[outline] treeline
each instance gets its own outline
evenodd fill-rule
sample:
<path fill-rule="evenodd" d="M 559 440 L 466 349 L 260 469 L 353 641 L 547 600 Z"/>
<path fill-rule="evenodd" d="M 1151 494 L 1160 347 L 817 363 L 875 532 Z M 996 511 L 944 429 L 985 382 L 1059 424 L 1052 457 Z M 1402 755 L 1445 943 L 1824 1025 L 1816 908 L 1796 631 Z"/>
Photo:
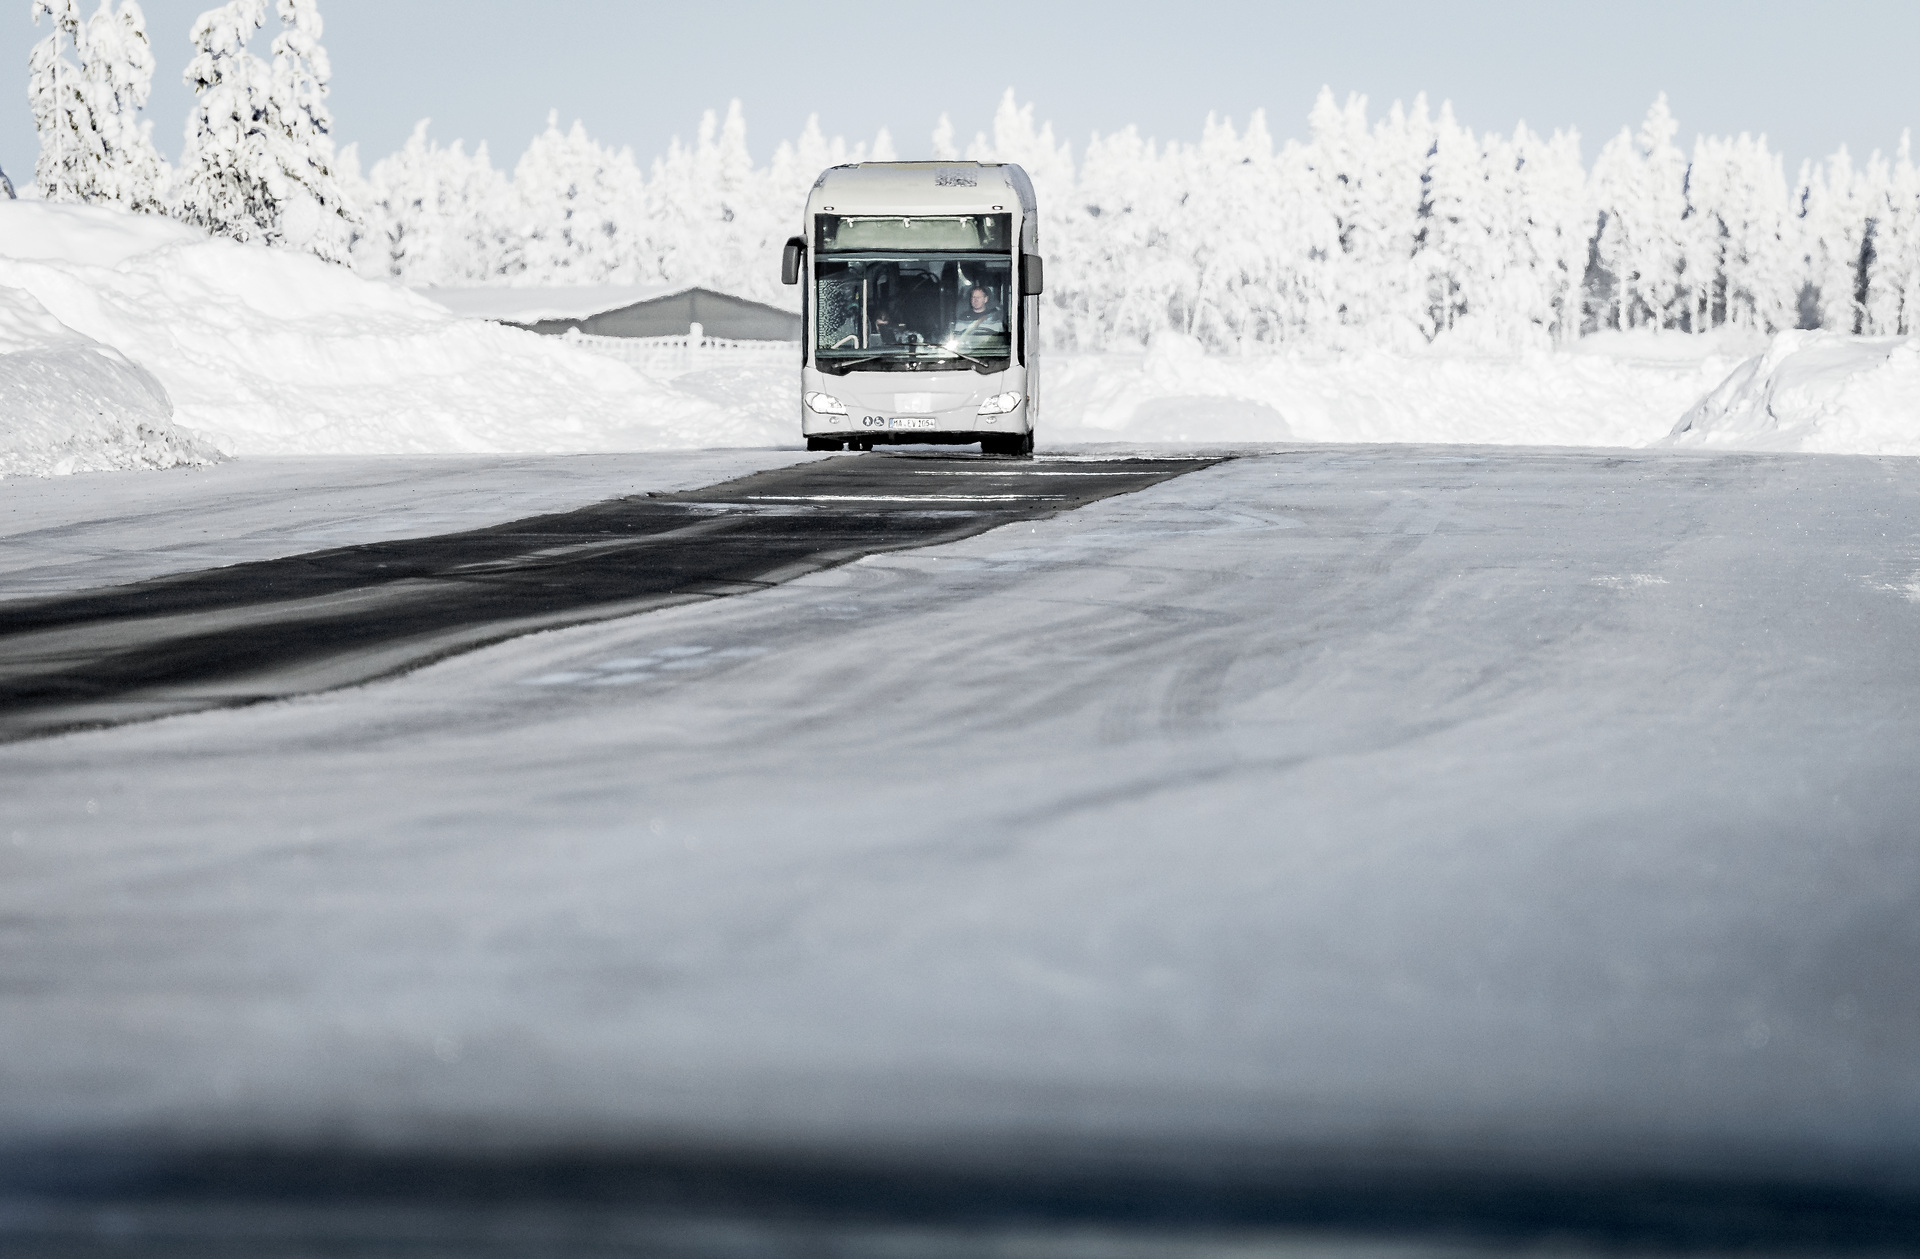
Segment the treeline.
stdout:
<path fill-rule="evenodd" d="M 41 144 L 34 180 L 48 200 L 110 205 L 136 212 L 169 214 L 219 235 L 308 251 L 344 262 L 361 219 L 337 175 L 326 99 L 330 72 L 316 0 L 274 0 L 279 29 L 266 60 L 250 52 L 249 43 L 267 23 L 267 0 L 234 0 L 199 15 L 189 32 L 194 55 L 184 77 L 195 93 L 180 165 L 173 168 L 161 158 L 152 140 L 152 121 L 139 117 L 150 96 L 154 64 L 143 12 L 135 0 L 103 0 L 91 18 L 83 17 L 78 0 L 31 0 L 32 20 L 48 19 L 51 30 L 30 52 L 28 94 Z"/>
<path fill-rule="evenodd" d="M 1443 338 L 1492 349 L 1558 344 L 1607 327 L 1696 333 L 1727 325 L 1766 333 L 1800 326 L 1910 334 L 1920 313 L 1920 177 L 1904 138 L 1895 156 L 1855 164 L 1844 150 L 1789 179 L 1764 137 L 1699 138 L 1686 150 L 1663 96 L 1638 128 L 1609 140 L 1589 167 L 1572 133 L 1479 134 L 1421 100 L 1370 119 L 1364 98 L 1340 103 L 1324 90 L 1309 117 L 1308 139 L 1275 144 L 1259 113 L 1243 128 L 1210 116 L 1198 143 L 1154 143 L 1131 128 L 1093 139 L 1077 157 L 1008 92 L 991 132 L 960 149 L 946 121 L 914 156 L 1018 161 L 1032 173 L 1042 204 L 1051 289 L 1050 336 L 1058 345 L 1094 349 L 1144 344 L 1161 328 L 1185 332 L 1222 351 L 1293 345 L 1408 348 Z M 423 122 L 402 151 L 375 164 L 356 187 L 365 218 L 353 257 L 360 269 L 418 284 L 702 282 L 777 301 L 772 262 L 819 170 L 836 162 L 897 156 L 884 130 L 869 146 L 824 139 L 814 121 L 761 166 L 751 160 L 738 104 L 722 120 L 708 113 L 692 146 L 675 145 L 644 172 L 630 154 L 550 123 L 508 176 L 485 153 L 433 143 Z"/>
<path fill-rule="evenodd" d="M 1648 328 L 1683 333 L 1820 327 L 1870 334 L 1911 334 L 1920 320 L 1920 177 L 1904 138 L 1894 155 L 1855 163 L 1845 150 L 1788 174 L 1763 137 L 1699 138 L 1684 149 L 1664 98 L 1587 163 L 1574 133 L 1477 133 L 1423 100 L 1370 117 L 1364 99 L 1319 95 L 1304 141 L 1274 142 L 1260 113 L 1242 127 L 1210 116 L 1197 143 L 1155 143 L 1132 128 L 1093 137 L 1077 156 L 1008 91 L 991 130 L 962 146 L 944 117 L 927 144 L 901 153 L 884 130 L 868 144 L 825 138 L 814 120 L 762 164 L 752 160 L 738 103 L 647 165 L 553 118 L 508 173 L 485 150 L 435 142 L 423 121 L 404 147 L 363 170 L 353 150 L 335 154 L 325 103 L 328 69 L 315 0 L 274 0 L 281 27 L 269 62 L 246 51 L 266 17 L 266 0 L 230 0 L 193 26 L 195 107 L 180 168 L 162 163 L 140 118 L 153 72 L 143 21 L 133 0 L 82 21 L 75 0 L 33 0 L 54 31 L 34 52 L 29 86 L 43 145 L 35 180 L 44 196 L 176 215 L 221 234 L 303 249 L 409 285 L 700 283 L 783 302 L 774 262 L 820 169 L 846 161 L 916 157 L 1017 161 L 1030 171 L 1041 199 L 1050 288 L 1049 339 L 1072 349 L 1128 348 L 1174 329 L 1225 352 L 1286 346 L 1412 348 L 1439 340 L 1491 349 L 1560 345 L 1602 328 Z"/>

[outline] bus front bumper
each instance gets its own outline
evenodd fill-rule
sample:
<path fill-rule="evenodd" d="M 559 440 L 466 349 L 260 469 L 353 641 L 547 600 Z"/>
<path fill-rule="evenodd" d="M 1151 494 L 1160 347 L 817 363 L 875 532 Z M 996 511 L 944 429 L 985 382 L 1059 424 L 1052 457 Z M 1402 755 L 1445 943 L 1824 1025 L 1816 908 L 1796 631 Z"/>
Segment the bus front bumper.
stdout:
<path fill-rule="evenodd" d="M 1019 435 L 1031 431 L 1025 404 L 1011 412 L 990 416 L 952 414 L 910 417 L 821 415 L 803 407 L 802 432 L 807 438 L 827 438 L 886 444 L 968 444 L 996 435 Z"/>

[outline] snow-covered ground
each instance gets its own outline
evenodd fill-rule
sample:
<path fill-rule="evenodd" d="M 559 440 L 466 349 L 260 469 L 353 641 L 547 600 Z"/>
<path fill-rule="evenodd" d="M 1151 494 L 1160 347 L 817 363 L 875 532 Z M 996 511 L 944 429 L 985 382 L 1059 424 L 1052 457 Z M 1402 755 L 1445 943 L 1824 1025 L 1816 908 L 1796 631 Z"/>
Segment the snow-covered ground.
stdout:
<path fill-rule="evenodd" d="M 0 474 L 166 466 L 220 455 L 623 451 L 797 445 L 796 371 L 782 356 L 695 362 L 673 371 L 456 315 L 418 294 L 295 254 L 212 240 L 167 219 L 27 201 L 0 205 Z M 1194 339 L 1165 333 L 1144 354 L 1052 355 L 1043 374 L 1041 446 L 1059 450 L 1089 443 L 1435 442 L 1642 447 L 1659 443 L 1834 452 L 1920 453 L 1920 354 L 1910 341 L 1789 333 L 1774 342 L 1728 334 L 1599 334 L 1564 352 L 1492 353 L 1443 341 L 1420 353 L 1301 353 L 1239 357 L 1208 355 Z"/>
<path fill-rule="evenodd" d="M 217 455 L 210 445 L 174 425 L 172 402 L 153 375 L 112 348 L 61 323 L 25 290 L 0 286 L 0 474 L 96 471 L 134 467 L 164 467 L 203 462 Z"/>
<path fill-rule="evenodd" d="M 1046 364 L 1043 446 L 1108 441 L 1195 443 L 1298 439 L 1322 442 L 1436 442 L 1641 447 L 1663 438 L 1682 414 L 1763 344 L 1728 336 L 1700 337 L 1612 334 L 1590 338 L 1570 353 L 1490 354 L 1439 347 L 1417 356 L 1370 352 L 1234 357 L 1208 355 L 1190 338 L 1166 335 L 1145 355 L 1062 355 Z"/>
<path fill-rule="evenodd" d="M 1788 450 L 1911 455 L 1920 454 L 1920 342 L 1912 338 L 1866 338 L 1814 331 L 1781 334 L 1763 354 L 1748 360 L 1678 423 L 1666 444 L 1685 447 Z"/>
<path fill-rule="evenodd" d="M 101 343 L 157 381 L 171 403 L 173 423 L 226 453 L 239 455 L 650 449 L 773 445 L 773 436 L 754 422 L 611 359 L 581 353 L 548 338 L 456 316 L 401 287 L 366 280 L 302 254 L 216 240 L 169 220 L 94 208 L 0 201 L 0 290 L 12 308 L 42 308 L 67 329 Z M 17 438 L 12 415 L 0 420 L 0 447 L 22 470 L 53 471 L 45 439 Z M 151 396 L 126 396 L 108 414 L 124 426 L 149 421 L 163 404 Z M 68 413 L 56 408 L 31 417 L 38 430 L 59 425 Z"/>
<path fill-rule="evenodd" d="M 1896 458 L 1446 447 L 1305 449 L 1237 460 L 1134 495 L 939 548 L 878 557 L 742 598 L 517 640 L 352 692 L 0 747 L 0 1121 L 12 1137 L 130 1134 L 415 1142 L 693 1138 L 949 1141 L 970 1135 L 1248 1140 L 1596 1161 L 1629 1169 L 1749 1158 L 1911 1168 L 1920 1126 L 1920 873 L 1915 586 L 1920 463 Z M 602 459 L 447 461 L 439 480 L 397 461 L 328 464 L 324 508 L 268 477 L 229 515 L 198 491 L 113 503 L 121 522 L 80 529 L 97 487 L 70 479 L 32 484 L 44 570 L 131 538 L 250 555 L 280 489 L 286 514 L 343 541 L 426 483 L 433 523 L 458 518 L 463 477 L 488 511 L 509 484 L 564 503 Z M 209 487 L 234 466 L 113 482 Z M 605 460 L 608 489 L 632 487 L 639 463 Z M 677 471 L 716 477 L 745 452 Z"/>

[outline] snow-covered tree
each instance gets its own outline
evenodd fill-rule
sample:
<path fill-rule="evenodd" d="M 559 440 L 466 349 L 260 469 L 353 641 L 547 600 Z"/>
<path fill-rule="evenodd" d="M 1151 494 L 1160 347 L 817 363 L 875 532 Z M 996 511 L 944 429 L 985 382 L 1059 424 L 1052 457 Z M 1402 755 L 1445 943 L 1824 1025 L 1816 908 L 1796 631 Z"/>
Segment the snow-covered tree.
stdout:
<path fill-rule="evenodd" d="M 1481 134 L 1419 98 L 1373 119 L 1359 96 L 1341 103 L 1323 89 L 1308 119 L 1308 139 L 1277 143 L 1258 113 L 1244 127 L 1210 115 L 1197 143 L 1156 142 L 1132 128 L 1091 138 L 1080 159 L 1012 93 L 1002 98 L 992 128 L 966 147 L 971 159 L 1021 162 L 1034 177 L 1043 212 L 1042 248 L 1050 258 L 1045 334 L 1053 344 L 1088 349 L 1146 346 L 1170 332 L 1233 353 L 1285 346 L 1414 348 L 1438 338 L 1495 350 L 1566 344 L 1594 326 L 1701 332 L 1728 324 L 1758 334 L 1796 325 L 1805 308 L 1828 327 L 1910 333 L 1920 324 L 1920 175 L 1908 149 L 1857 168 L 1844 153 L 1816 166 L 1791 190 L 1764 139 L 1699 137 L 1687 153 L 1663 97 L 1588 168 L 1573 132 Z M 866 144 L 823 135 L 816 117 L 756 165 L 738 104 L 704 115 L 692 145 L 676 140 L 644 175 L 632 159 L 552 120 L 506 179 L 478 152 L 432 145 L 423 129 L 361 184 L 370 219 L 353 253 L 356 267 L 416 283 L 698 282 L 784 303 L 771 262 L 822 168 L 896 153 L 885 131 Z M 905 156 L 959 160 L 951 119 L 943 116 L 925 146 Z"/>
<path fill-rule="evenodd" d="M 1678 127 L 1663 93 L 1656 99 L 1637 134 L 1624 131 L 1602 150 L 1593 174 L 1594 188 L 1605 222 L 1597 240 L 1597 257 L 1613 280 L 1612 309 L 1606 322 L 1618 328 L 1674 326 L 1685 310 L 1684 296 L 1688 281 L 1683 278 L 1682 222 L 1686 214 L 1686 155 L 1673 143 Z"/>
<path fill-rule="evenodd" d="M 376 163 L 350 199 L 360 207 L 365 220 L 351 251 L 357 270 L 420 285 L 478 284 L 514 274 L 524 267 L 513 225 L 518 215 L 509 179 L 493 167 L 484 142 L 469 156 L 460 141 L 444 148 L 428 138 L 429 121 L 420 121 L 402 150 Z M 343 150 L 339 164 L 343 184 L 350 182 L 351 167 Z"/>
<path fill-rule="evenodd" d="M 1430 338 L 1450 332 L 1463 320 L 1486 321 L 1496 316 L 1492 287 L 1502 278 L 1506 261 L 1504 185 L 1495 181 L 1510 172 L 1498 170 L 1502 157 L 1456 120 L 1449 104 L 1444 104 L 1432 128 L 1420 199 L 1421 223 L 1410 250 L 1420 279 L 1422 331 Z M 1424 102 L 1418 102 L 1420 115 L 1424 115 Z"/>
<path fill-rule="evenodd" d="M 270 149 L 278 170 L 279 215 L 273 228 L 277 243 L 307 250 L 331 261 L 344 261 L 357 214 L 346 200 L 335 172 L 331 114 L 326 102 L 331 76 L 330 61 L 321 42 L 323 23 L 315 0 L 277 0 L 277 12 L 283 27 L 270 48 L 273 56 L 268 116 L 263 121 L 272 143 Z"/>
<path fill-rule="evenodd" d="M 330 68 L 319 40 L 322 25 L 312 0 L 277 0 L 282 29 L 272 46 L 272 67 L 248 50 L 248 43 L 265 22 L 265 0 L 233 0 L 200 16 L 191 31 L 195 55 L 186 72 L 186 82 L 197 92 L 182 159 L 175 214 L 218 234 L 305 250 L 331 260 L 345 261 L 354 216 L 334 175 L 330 117 L 324 104 Z"/>
<path fill-rule="evenodd" d="M 1049 258 L 1048 324 L 1058 345 L 1091 348 L 1146 344 L 1156 330 L 1168 327 L 1175 304 L 1188 289 L 1189 266 L 1179 255 L 1169 221 L 1181 192 L 1161 162 L 1157 147 L 1131 127 L 1111 136 L 1093 135 L 1086 148 L 1077 188 L 1057 236 L 1041 242 Z"/>
<path fill-rule="evenodd" d="M 1822 328 L 1851 333 L 1865 330 L 1865 255 L 1870 224 L 1871 190 L 1844 146 L 1823 163 L 1808 166 L 1801 178 L 1800 259 L 1809 300 Z"/>
<path fill-rule="evenodd" d="M 1288 265 L 1298 239 L 1284 231 L 1245 233 L 1235 225 L 1271 217 L 1271 209 L 1282 194 L 1276 178 L 1272 140 L 1263 113 L 1255 112 L 1244 131 L 1237 131 L 1231 119 L 1208 116 L 1198 145 L 1178 150 L 1184 188 L 1199 193 L 1162 210 L 1175 233 L 1158 241 L 1164 254 L 1166 245 L 1178 240 L 1175 265 L 1144 277 L 1163 294 L 1162 302 L 1179 330 L 1213 347 L 1243 351 L 1283 341 L 1288 334 Z"/>
<path fill-rule="evenodd" d="M 77 0 L 33 0 L 32 19 L 37 26 L 43 14 L 50 19 L 51 33 L 34 45 L 29 58 L 29 98 L 41 147 L 34 179 L 44 198 L 55 201 L 84 201 L 87 137 L 94 129 L 81 84 L 81 71 L 68 52 L 76 53 L 84 37 Z"/>
<path fill-rule="evenodd" d="M 183 77 L 196 94 L 187 129 L 176 193 L 175 215 L 190 223 L 241 240 L 265 240 L 277 223 L 282 185 L 266 124 L 270 109 L 271 75 L 265 63 L 248 49 L 249 42 L 265 21 L 265 0 L 231 0 L 225 5 L 202 13 L 191 28 L 190 40 L 195 53 Z"/>
<path fill-rule="evenodd" d="M 550 114 L 547 129 L 533 140 L 515 168 L 513 183 L 517 200 L 515 232 L 521 256 L 516 274 L 523 282 L 538 284 L 597 283 L 643 283 L 657 279 L 642 248 L 640 203 L 645 181 L 627 150 L 612 151 L 592 140 L 579 120 L 567 131 L 560 130 L 556 114 Z"/>
<path fill-rule="evenodd" d="M 1698 276 L 1691 293 L 1695 330 L 1728 324 L 1754 332 L 1772 332 L 1795 326 L 1800 285 L 1789 233 L 1789 197 L 1780 157 L 1770 152 L 1765 138 L 1743 134 L 1733 139 L 1701 137 L 1696 143 L 1687 183 L 1690 229 L 1688 272 Z"/>
<path fill-rule="evenodd" d="M 1527 322 L 1547 333 L 1555 345 L 1565 347 L 1581 334 L 1584 285 L 1597 216 L 1591 200 L 1577 132 L 1557 131 L 1544 140 L 1521 124 L 1515 135 L 1517 178 L 1526 221 L 1512 247 L 1523 256 L 1529 276 Z"/>
<path fill-rule="evenodd" d="M 42 146 L 35 179 L 47 199 L 114 205 L 144 213 L 162 210 L 167 171 L 151 141 L 151 125 L 138 117 L 150 94 L 154 63 L 141 10 L 135 0 L 123 0 L 117 10 L 105 0 L 90 20 L 82 22 L 76 0 L 33 0 L 34 22 L 46 15 L 53 30 L 35 48 L 30 59 L 29 94 Z"/>
<path fill-rule="evenodd" d="M 1920 331 L 1920 171 L 1913 162 L 1910 134 L 1903 134 L 1891 164 L 1876 156 L 1871 184 L 1876 190 L 1871 256 L 1868 261 L 1865 331 L 1883 335 L 1912 335 Z"/>

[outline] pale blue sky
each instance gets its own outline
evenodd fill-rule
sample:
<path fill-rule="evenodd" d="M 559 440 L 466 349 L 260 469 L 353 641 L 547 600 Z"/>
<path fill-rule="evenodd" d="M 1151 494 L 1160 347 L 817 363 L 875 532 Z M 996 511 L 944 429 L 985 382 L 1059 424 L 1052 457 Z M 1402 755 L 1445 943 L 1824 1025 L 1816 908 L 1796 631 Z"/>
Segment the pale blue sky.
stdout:
<path fill-rule="evenodd" d="M 1366 93 L 1378 107 L 1423 90 L 1480 130 L 1508 130 L 1521 117 L 1537 127 L 1578 126 L 1586 155 L 1667 90 L 1684 135 L 1764 130 L 1794 161 L 1847 144 L 1857 152 L 1892 147 L 1920 112 L 1920 4 L 1803 0 L 1566 2 L 1357 0 L 1071 4 L 977 0 L 951 3 L 641 4 L 586 0 L 320 0 L 335 70 L 336 133 L 372 159 L 400 145 L 416 118 L 432 116 L 436 137 L 489 141 L 497 164 L 509 166 L 552 108 L 648 160 L 675 134 L 690 138 L 702 109 L 742 98 L 756 158 L 817 111 L 827 132 L 866 137 L 885 123 L 906 157 L 922 149 L 940 112 L 951 112 L 963 137 L 987 125 L 1002 89 L 1011 85 L 1080 150 L 1087 133 L 1133 123 L 1161 138 L 1193 138 L 1210 108 L 1239 118 L 1264 105 L 1276 136 L 1299 135 L 1318 86 Z M 10 0 L 0 27 L 0 165 L 23 179 L 37 150 L 25 98 L 27 50 L 44 31 L 28 23 L 26 0 Z M 146 0 L 160 67 L 151 115 L 164 153 L 176 154 L 189 98 L 179 79 L 187 58 L 186 31 L 206 0 Z"/>

